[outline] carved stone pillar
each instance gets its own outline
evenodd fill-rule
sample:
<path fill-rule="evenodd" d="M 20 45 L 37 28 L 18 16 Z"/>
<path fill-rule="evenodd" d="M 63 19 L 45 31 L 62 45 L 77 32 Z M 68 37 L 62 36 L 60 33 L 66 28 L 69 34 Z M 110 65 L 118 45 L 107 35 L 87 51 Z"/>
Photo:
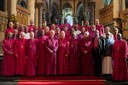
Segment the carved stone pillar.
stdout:
<path fill-rule="evenodd" d="M 119 26 L 118 19 L 119 21 L 119 13 L 120 9 L 119 0 L 113 0 L 113 16 L 114 20 L 113 18 L 114 22 L 114 26 Z"/>
<path fill-rule="evenodd" d="M 48 27 L 51 23 L 51 13 L 47 13 L 47 17 L 46 15 L 47 19 L 47 21 Z"/>
<path fill-rule="evenodd" d="M 28 0 L 28 8 L 30 11 L 30 19 L 34 19 L 35 17 L 35 0 Z M 12 1 L 14 0 L 10 0 Z"/>
<path fill-rule="evenodd" d="M 9 14 L 13 15 L 12 14 L 16 15 L 16 8 L 17 0 L 11 0 L 11 13 Z"/>
<path fill-rule="evenodd" d="M 87 16 L 88 17 L 87 15 L 88 9 L 88 4 L 87 0 L 84 0 L 84 20 L 88 20 Z"/>
<path fill-rule="evenodd" d="M 36 6 L 38 9 L 38 17 L 37 15 L 38 19 L 38 24 L 39 28 L 42 28 L 44 20 L 44 16 L 45 8 L 44 9 L 45 0 L 41 1 L 43 0 L 37 0 L 36 2 Z"/>
<path fill-rule="evenodd" d="M 39 8 L 38 15 L 39 13 L 38 19 L 39 21 L 38 22 L 39 28 L 42 28 L 43 18 L 43 9 L 41 8 L 43 8 L 41 4 L 37 7 L 39 7 L 38 10 Z"/>

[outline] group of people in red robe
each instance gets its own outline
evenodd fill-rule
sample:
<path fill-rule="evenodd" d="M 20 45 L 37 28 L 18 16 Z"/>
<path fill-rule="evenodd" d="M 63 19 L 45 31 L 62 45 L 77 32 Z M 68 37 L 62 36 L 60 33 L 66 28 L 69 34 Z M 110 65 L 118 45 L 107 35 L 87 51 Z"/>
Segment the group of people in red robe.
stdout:
<path fill-rule="evenodd" d="M 85 21 L 85 23 L 83 26 L 79 25 L 77 21 L 76 20 L 73 26 L 72 26 L 68 23 L 66 19 L 64 19 L 64 23 L 60 25 L 59 25 L 55 23 L 50 26 L 43 25 L 43 28 L 39 28 L 36 26 L 34 26 L 34 21 L 32 20 L 30 21 L 30 25 L 26 26 L 23 25 L 18 23 L 17 21 L 15 26 L 11 21 L 9 24 L 9 28 L 6 29 L 5 34 L 5 38 L 3 41 L 2 45 L 4 53 L 2 64 L 2 75 L 7 76 L 13 76 L 17 75 L 26 76 L 33 76 L 40 75 L 44 76 L 59 75 L 95 75 L 108 74 L 112 74 L 113 81 L 114 80 L 120 80 L 118 81 L 126 80 L 128 79 L 127 54 L 127 43 L 124 39 L 123 40 L 121 35 L 118 31 L 118 28 L 115 27 L 114 30 L 113 35 L 110 31 L 110 27 L 108 26 L 104 28 L 104 27 L 97 18 L 96 20 L 96 24 L 91 26 L 89 23 L 89 21 Z"/>

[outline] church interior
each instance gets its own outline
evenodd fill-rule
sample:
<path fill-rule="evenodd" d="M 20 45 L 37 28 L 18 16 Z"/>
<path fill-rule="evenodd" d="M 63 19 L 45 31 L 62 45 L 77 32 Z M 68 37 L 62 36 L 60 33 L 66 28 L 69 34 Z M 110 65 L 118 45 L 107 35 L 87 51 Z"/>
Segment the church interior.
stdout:
<path fill-rule="evenodd" d="M 123 39 L 128 40 L 128 0 L 0 0 L 0 64 L 2 63 L 2 59 L 3 53 L 2 46 L 1 44 L 5 37 L 5 30 L 7 29 L 8 25 L 8 24 L 11 20 L 14 24 L 15 23 L 18 21 L 21 24 L 26 25 L 26 26 L 30 24 L 30 20 L 33 19 L 34 21 L 34 25 L 38 27 L 38 28 L 42 28 L 44 24 L 50 26 L 54 21 L 55 19 L 59 20 L 57 22 L 58 24 L 62 24 L 64 23 L 64 19 L 66 18 L 68 23 L 70 23 L 70 25 L 73 25 L 75 20 L 77 20 L 79 24 L 83 26 L 84 25 L 84 21 L 87 20 L 89 21 L 91 25 L 95 24 L 95 19 L 99 19 L 100 23 L 104 25 L 104 27 L 109 26 L 111 29 L 112 31 L 115 26 L 119 28 L 119 30 L 123 36 Z M 74 85 L 127 85 L 128 83 L 124 82 L 115 82 L 103 79 L 95 80 L 95 77 L 94 79 L 94 84 L 82 84 L 82 82 L 86 82 L 88 81 L 88 77 L 87 80 L 81 79 L 76 78 L 73 76 L 75 78 L 70 78 L 68 81 L 68 77 L 66 80 L 64 80 L 61 76 L 59 80 L 59 78 L 53 77 L 57 80 L 52 80 L 52 78 L 46 78 L 43 80 L 42 81 L 40 77 L 34 80 L 34 77 L 30 82 L 34 82 L 35 83 L 27 84 L 27 80 L 27 78 L 25 83 L 22 82 L 22 81 L 19 83 L 17 83 L 17 81 L 12 82 L 11 80 L 17 80 L 18 77 L 15 78 L 11 77 L 12 78 L 2 77 L 0 75 L 0 85 L 69 85 L 69 84 Z M 97 83 L 97 81 L 102 81 L 102 83 Z M 45 81 L 45 83 L 43 84 L 39 83 L 42 82 Z M 73 80 L 70 81 L 70 79 L 75 79 L 74 80 L 74 83 Z M 10 82 L 11 81 L 11 84 L 7 83 L 5 82 Z M 92 80 L 91 79 L 89 80 L 93 82 L 93 77 Z M 63 84 L 62 81 L 65 81 L 64 83 Z M 79 80 L 76 83 L 75 81 Z M 32 78 L 28 79 L 29 80 L 31 80 L 31 79 Z M 60 82 L 62 83 L 58 83 L 56 82 Z M 85 77 L 84 77 L 85 79 L 87 78 Z M 23 81 L 25 81 L 24 78 Z M 4 82 L 4 83 L 2 82 L 3 80 Z M 47 83 L 50 82 L 51 81 L 51 83 Z M 39 79 L 40 81 L 37 80 Z M 49 79 L 51 80 L 47 80 L 48 79 Z"/>

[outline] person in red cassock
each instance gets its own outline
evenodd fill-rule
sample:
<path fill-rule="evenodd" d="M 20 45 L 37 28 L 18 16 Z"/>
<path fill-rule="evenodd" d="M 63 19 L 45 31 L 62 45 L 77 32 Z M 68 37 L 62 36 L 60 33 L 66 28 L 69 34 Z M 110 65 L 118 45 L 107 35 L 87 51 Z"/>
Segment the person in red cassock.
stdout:
<path fill-rule="evenodd" d="M 71 28 L 74 28 L 74 26 L 77 27 L 78 31 L 79 30 L 81 29 L 81 25 L 79 25 L 77 19 L 76 21 L 75 19 L 74 24 Z"/>
<path fill-rule="evenodd" d="M 13 26 L 14 26 L 13 22 L 9 22 L 9 29 L 8 27 L 5 31 L 5 39 L 8 35 L 7 36 L 8 32 L 10 32 L 14 34 L 14 30 Z"/>
<path fill-rule="evenodd" d="M 82 73 L 81 71 L 82 75 L 92 75 L 93 73 L 93 65 L 92 52 L 92 48 L 93 46 L 92 41 L 89 37 L 89 33 L 87 30 L 84 34 L 84 38 L 80 41 L 80 45 L 81 57 L 81 69 Z"/>
<path fill-rule="evenodd" d="M 65 75 L 69 74 L 69 41 L 67 40 L 65 36 L 65 32 L 63 31 L 61 31 L 60 36 L 60 38 L 58 42 L 59 43 L 58 54 L 58 74 L 60 75 L 64 75 L 67 74 Z"/>
<path fill-rule="evenodd" d="M 49 37 L 50 36 L 49 27 L 47 25 L 45 28 L 44 26 L 45 34 L 45 35 Z"/>
<path fill-rule="evenodd" d="M 101 38 L 103 36 L 104 32 L 104 26 L 101 24 L 100 23 L 99 19 L 96 19 L 96 30 L 98 30 L 100 34 Z"/>
<path fill-rule="evenodd" d="M 4 54 L 2 62 L 2 75 L 7 76 L 14 76 L 15 74 L 15 61 L 13 49 L 14 44 L 14 40 L 12 38 L 12 33 L 8 31 L 6 39 L 4 39 L 2 43 L 2 47 L 4 52 Z"/>
<path fill-rule="evenodd" d="M 25 35 L 25 33 L 23 32 L 21 32 L 19 38 L 20 39 L 15 40 L 15 47 L 14 45 L 15 49 L 14 47 L 15 60 L 16 70 L 16 75 L 25 75 L 25 71 L 26 61 L 26 39 L 24 39 Z"/>
<path fill-rule="evenodd" d="M 72 34 L 72 40 L 71 38 L 70 43 L 69 56 L 69 63 L 70 67 L 69 71 L 70 69 L 70 74 L 78 74 L 80 70 L 79 62 L 80 64 L 79 59 L 80 61 L 79 55 L 78 42 L 77 36 L 74 32 L 74 34 Z"/>
<path fill-rule="evenodd" d="M 122 39 L 122 35 L 120 34 L 118 34 L 117 38 L 119 39 L 117 40 L 116 40 L 113 46 L 112 58 L 114 63 L 113 64 L 113 70 L 112 79 L 118 81 L 124 81 L 128 80 L 128 73 L 127 60 L 126 62 L 127 58 L 127 42 L 126 41 Z"/>
<path fill-rule="evenodd" d="M 38 52 L 37 47 L 38 40 L 36 39 L 34 39 L 34 32 L 30 32 L 30 39 L 27 40 L 26 45 L 26 55 L 27 59 L 26 68 L 26 75 L 29 76 L 35 76 L 36 75 L 37 65 L 37 60 L 38 54 L 37 50 Z"/>
<path fill-rule="evenodd" d="M 84 26 L 86 31 L 90 32 L 91 28 L 89 21 L 88 20 L 86 21 L 85 22 Z"/>
<path fill-rule="evenodd" d="M 64 21 L 63 25 L 62 23 L 60 27 L 61 29 L 62 30 L 66 25 L 67 29 L 67 30 L 71 30 L 71 25 L 68 23 L 66 18 L 65 17 Z"/>
<path fill-rule="evenodd" d="M 114 31 L 113 35 L 114 39 L 114 41 L 118 40 L 117 36 L 118 36 L 119 31 L 117 27 L 114 27 L 113 31 Z"/>
<path fill-rule="evenodd" d="M 45 43 L 46 49 L 46 73 L 47 77 L 49 75 L 56 75 L 57 73 L 57 56 L 56 52 L 57 54 L 58 44 L 58 40 L 54 38 L 55 34 L 55 32 L 56 31 L 52 30 L 50 32 L 50 36 L 46 41 L 46 45 Z"/>
<path fill-rule="evenodd" d="M 35 28 L 34 24 L 34 20 L 32 18 L 30 21 L 30 25 L 28 25 L 28 31 L 30 32 L 34 32 Z"/>
<path fill-rule="evenodd" d="M 83 35 L 85 31 L 85 28 L 83 27 L 81 28 L 81 32 L 78 36 L 79 41 L 80 40 L 83 39 Z"/>
<path fill-rule="evenodd" d="M 96 26 L 94 25 L 92 25 L 92 27 L 89 32 L 90 36 L 91 39 L 92 37 L 92 40 L 95 36 L 96 30 Z"/>
<path fill-rule="evenodd" d="M 65 36 L 67 40 L 70 40 L 71 38 L 71 31 L 69 31 L 67 26 L 66 25 L 63 29 L 64 33 L 65 31 Z"/>
<path fill-rule="evenodd" d="M 38 39 L 38 63 L 37 61 L 38 67 L 37 65 L 38 69 L 38 75 L 45 75 L 45 69 L 46 63 L 45 65 L 46 61 L 46 52 L 45 43 L 48 37 L 46 35 L 45 37 L 45 32 L 46 31 L 42 30 L 42 34 Z"/>

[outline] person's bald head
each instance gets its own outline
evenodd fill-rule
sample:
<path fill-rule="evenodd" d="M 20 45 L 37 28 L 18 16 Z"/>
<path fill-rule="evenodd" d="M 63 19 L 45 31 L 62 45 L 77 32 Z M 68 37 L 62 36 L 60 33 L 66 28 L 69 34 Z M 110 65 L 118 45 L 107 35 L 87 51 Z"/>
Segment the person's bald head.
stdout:
<path fill-rule="evenodd" d="M 13 28 L 14 25 L 13 22 L 9 22 L 9 27 L 12 28 Z"/>
<path fill-rule="evenodd" d="M 9 32 L 7 33 L 8 39 L 11 39 L 13 34 L 12 32 Z"/>
<path fill-rule="evenodd" d="M 105 29 L 106 34 L 107 33 L 110 32 L 110 27 L 108 25 Z"/>
<path fill-rule="evenodd" d="M 34 25 L 34 20 L 32 18 L 30 21 L 31 26 L 32 25 Z"/>
<path fill-rule="evenodd" d="M 87 31 L 85 32 L 84 33 L 84 38 L 88 38 L 89 36 L 89 32 Z"/>
<path fill-rule="evenodd" d="M 23 32 L 21 32 L 19 37 L 20 39 L 24 39 L 25 35 L 25 33 Z"/>
<path fill-rule="evenodd" d="M 113 27 L 115 28 L 113 30 L 114 34 L 118 34 L 119 31 L 117 27 Z"/>
<path fill-rule="evenodd" d="M 50 37 L 53 38 L 54 38 L 55 32 L 54 30 L 50 30 Z"/>
<path fill-rule="evenodd" d="M 65 37 L 65 31 L 61 31 L 60 34 L 60 38 L 64 39 Z"/>
<path fill-rule="evenodd" d="M 30 32 L 30 38 L 33 39 L 34 39 L 34 32 Z"/>
<path fill-rule="evenodd" d="M 100 22 L 99 19 L 96 19 L 95 22 L 97 26 Z"/>
<path fill-rule="evenodd" d="M 47 33 L 49 32 L 49 27 L 47 25 L 44 29 L 46 34 Z"/>

